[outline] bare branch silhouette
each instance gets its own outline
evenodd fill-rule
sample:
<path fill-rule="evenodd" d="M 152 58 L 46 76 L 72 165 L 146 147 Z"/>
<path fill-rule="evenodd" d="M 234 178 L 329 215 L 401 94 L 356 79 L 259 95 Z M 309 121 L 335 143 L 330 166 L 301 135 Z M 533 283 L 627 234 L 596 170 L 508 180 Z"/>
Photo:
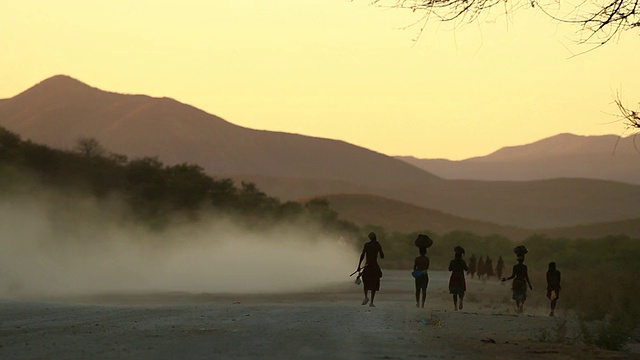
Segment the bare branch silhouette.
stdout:
<path fill-rule="evenodd" d="M 586 35 L 579 43 L 591 43 L 599 46 L 609 41 L 622 31 L 640 27 L 640 0 L 585 0 L 573 6 L 573 10 L 566 15 L 555 15 L 547 9 L 547 5 L 556 7 L 560 5 L 560 1 L 549 0 L 544 3 L 537 0 L 512 0 L 511 4 L 513 10 L 525 7 L 537 8 L 552 18 L 560 22 L 579 25 Z M 445 22 L 457 20 L 471 22 L 475 21 L 484 13 L 488 13 L 491 8 L 501 4 L 507 9 L 506 3 L 510 0 L 372 0 L 371 3 L 381 7 L 407 9 L 413 12 L 422 12 L 424 16 L 422 19 L 435 18 Z"/>

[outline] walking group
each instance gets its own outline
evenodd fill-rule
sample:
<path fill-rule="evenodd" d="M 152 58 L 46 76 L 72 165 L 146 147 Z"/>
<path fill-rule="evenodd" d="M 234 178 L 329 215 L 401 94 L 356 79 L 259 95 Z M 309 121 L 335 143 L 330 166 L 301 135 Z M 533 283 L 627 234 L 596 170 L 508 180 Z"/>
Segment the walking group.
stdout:
<path fill-rule="evenodd" d="M 454 256 L 447 269 L 451 272 L 448 287 L 453 300 L 455 311 L 462 310 L 464 298 L 467 289 L 465 274 L 471 274 L 472 279 L 476 271 L 480 280 L 484 274 L 488 277 L 493 276 L 493 267 L 491 259 L 487 256 L 484 261 L 481 256 L 477 262 L 473 254 L 468 265 L 465 260 L 465 249 L 459 245 L 453 248 Z M 375 233 L 371 232 L 369 236 L 369 242 L 365 243 L 356 272 L 358 276 L 355 282 L 359 284 L 361 278 L 364 289 L 364 299 L 361 304 L 374 307 L 375 293 L 380 290 L 381 269 L 378 263 L 378 255 L 384 260 L 384 253 Z M 527 267 L 524 263 L 528 251 L 525 246 L 521 245 L 514 248 L 517 264 L 513 266 L 511 275 L 505 278 L 501 277 L 504 267 L 504 260 L 499 256 L 496 268 L 496 274 L 503 283 L 512 279 L 512 298 L 516 304 L 516 312 L 522 313 L 527 294 L 527 289 L 533 290 Z M 428 270 L 431 263 L 427 255 L 427 249 L 432 246 L 433 242 L 427 235 L 419 234 L 414 243 L 419 250 L 419 256 L 415 257 L 412 274 L 415 280 L 415 293 L 416 307 L 424 309 L 429 281 Z M 555 262 L 550 262 L 546 273 L 547 287 L 547 297 L 550 301 L 551 312 L 548 316 L 554 316 L 556 305 L 560 295 L 561 272 L 557 270 Z M 361 266 L 364 259 L 365 261 L 364 267 Z"/>

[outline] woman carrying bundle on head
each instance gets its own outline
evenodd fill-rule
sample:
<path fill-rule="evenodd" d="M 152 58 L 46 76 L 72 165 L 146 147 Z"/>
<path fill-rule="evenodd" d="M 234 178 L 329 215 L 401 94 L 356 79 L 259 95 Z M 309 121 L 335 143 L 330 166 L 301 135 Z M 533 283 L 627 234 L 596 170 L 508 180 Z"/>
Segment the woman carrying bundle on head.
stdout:
<path fill-rule="evenodd" d="M 519 314 L 523 312 L 523 306 L 527 296 L 527 284 L 530 290 L 532 290 L 532 286 L 528 276 L 528 270 L 527 266 L 523 264 L 527 250 L 523 245 L 514 248 L 514 252 L 517 256 L 517 264 L 513 266 L 512 274 L 510 277 L 501 279 L 502 282 L 513 279 L 512 288 L 512 297 L 516 302 L 516 310 Z"/>
<path fill-rule="evenodd" d="M 431 246 L 433 242 L 427 235 L 419 234 L 415 241 L 415 244 L 419 249 L 420 256 L 416 257 L 414 261 L 413 271 L 412 274 L 415 279 L 415 291 L 416 307 L 424 308 L 426 297 L 426 291 L 429 283 L 429 279 L 427 271 L 430 265 L 430 259 L 426 256 L 427 248 Z"/>
<path fill-rule="evenodd" d="M 452 272 L 449 281 L 449 291 L 453 296 L 454 307 L 455 311 L 463 309 L 463 301 L 466 290 L 466 286 L 465 273 L 468 269 L 467 265 L 463 258 L 466 251 L 460 246 L 455 246 L 454 251 L 455 255 L 453 260 L 451 260 L 448 269 Z M 460 304 L 458 308 L 458 296 L 460 299 Z"/>

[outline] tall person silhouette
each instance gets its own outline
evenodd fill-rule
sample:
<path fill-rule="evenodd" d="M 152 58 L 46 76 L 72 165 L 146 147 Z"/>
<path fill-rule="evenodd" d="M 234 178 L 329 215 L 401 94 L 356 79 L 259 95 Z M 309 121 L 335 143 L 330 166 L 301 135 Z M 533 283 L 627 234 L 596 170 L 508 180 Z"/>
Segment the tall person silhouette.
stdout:
<path fill-rule="evenodd" d="M 374 232 L 370 232 L 368 236 L 370 241 L 364 244 L 363 250 L 360 257 L 358 265 L 358 269 L 360 269 L 363 260 L 366 260 L 365 265 L 362 271 L 362 278 L 364 293 L 364 299 L 361 304 L 365 306 L 368 302 L 370 307 L 374 307 L 374 300 L 376 292 L 380 290 L 380 280 L 382 276 L 382 271 L 377 261 L 378 253 L 381 259 L 384 259 L 384 254 L 381 244 L 377 241 L 377 237 Z M 371 296 L 369 299 L 368 295 L 369 291 Z"/>

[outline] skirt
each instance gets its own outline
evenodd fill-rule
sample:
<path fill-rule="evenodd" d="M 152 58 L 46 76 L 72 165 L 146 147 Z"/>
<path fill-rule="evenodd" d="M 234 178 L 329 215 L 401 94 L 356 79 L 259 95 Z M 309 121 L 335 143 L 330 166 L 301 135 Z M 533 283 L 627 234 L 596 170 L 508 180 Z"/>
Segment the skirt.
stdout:
<path fill-rule="evenodd" d="M 512 285 L 512 290 L 513 292 L 512 299 L 518 301 L 522 301 L 526 300 L 527 296 L 527 287 L 526 283 L 524 279 L 514 279 Z"/>
<path fill-rule="evenodd" d="M 561 290 L 560 286 L 548 286 L 547 289 L 547 298 L 551 300 L 555 300 L 559 299 L 560 290 Z"/>
<path fill-rule="evenodd" d="M 464 273 L 456 274 L 458 273 L 452 273 L 452 274 L 449 281 L 449 290 L 450 294 L 463 294 L 466 290 L 466 281 L 464 275 Z"/>
<path fill-rule="evenodd" d="M 377 265 L 366 265 L 362 273 L 362 278 L 364 290 L 369 291 L 379 291 L 380 287 L 380 279 L 382 276 L 381 268 Z"/>

